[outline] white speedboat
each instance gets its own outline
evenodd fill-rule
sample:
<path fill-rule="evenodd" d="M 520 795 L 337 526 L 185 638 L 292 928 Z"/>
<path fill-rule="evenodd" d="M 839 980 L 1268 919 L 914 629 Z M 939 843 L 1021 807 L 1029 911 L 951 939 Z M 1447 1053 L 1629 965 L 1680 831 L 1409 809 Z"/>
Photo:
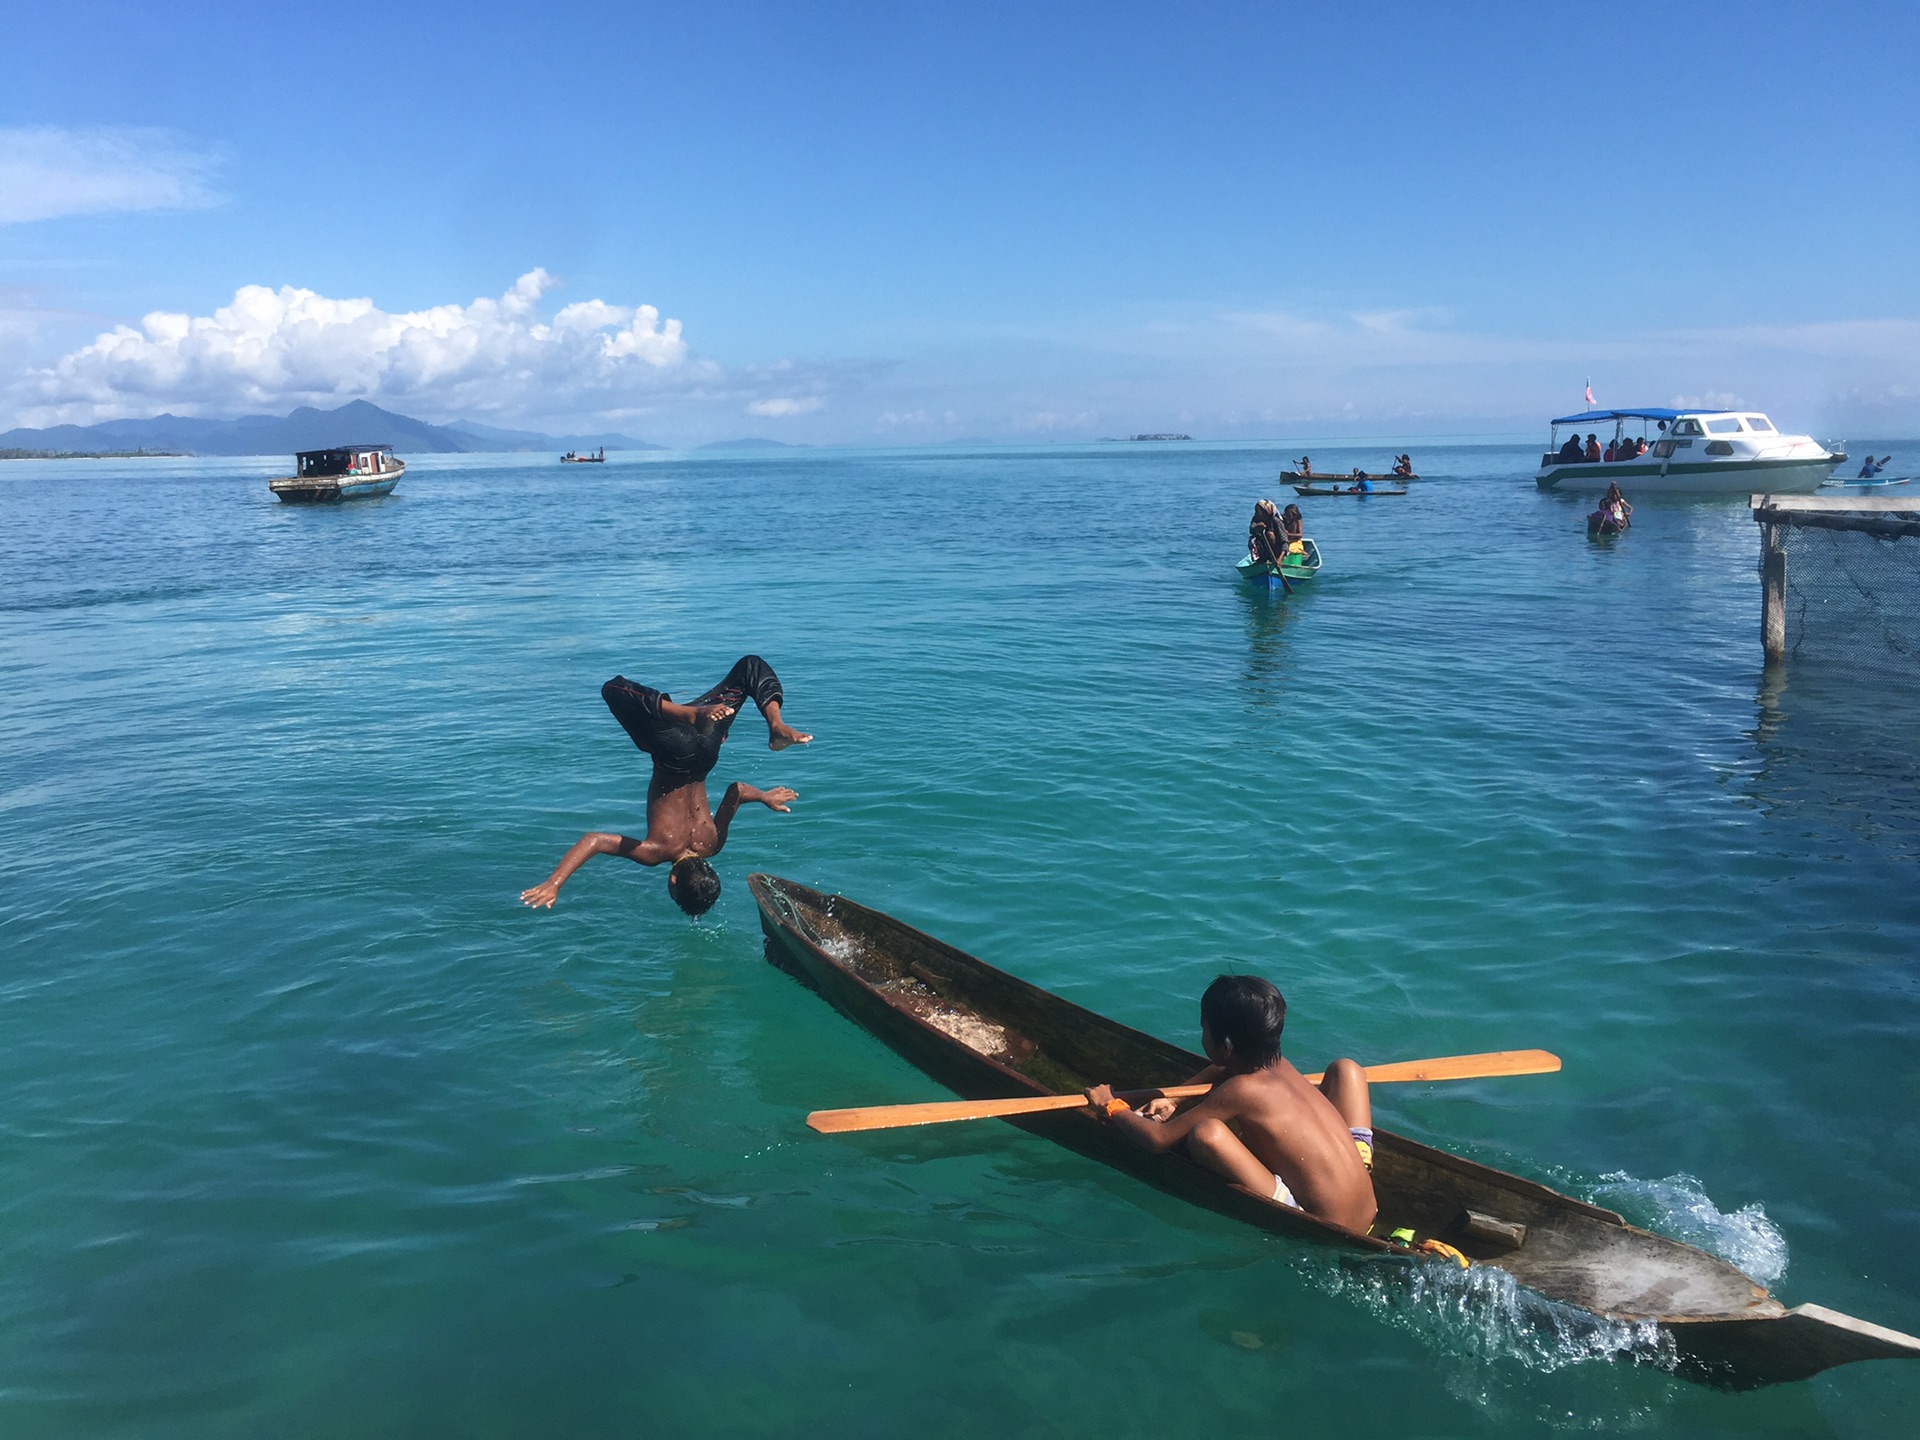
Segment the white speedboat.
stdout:
<path fill-rule="evenodd" d="M 1594 410 L 1553 420 L 1549 449 L 1535 478 L 1542 490 L 1603 490 L 1612 482 L 1634 492 L 1805 493 L 1815 491 L 1848 456 L 1805 435 L 1781 434 L 1765 415 L 1748 411 L 1647 408 Z M 1614 458 L 1589 459 L 1588 442 Z M 1561 444 L 1561 427 L 1572 427 L 1568 442 Z"/>

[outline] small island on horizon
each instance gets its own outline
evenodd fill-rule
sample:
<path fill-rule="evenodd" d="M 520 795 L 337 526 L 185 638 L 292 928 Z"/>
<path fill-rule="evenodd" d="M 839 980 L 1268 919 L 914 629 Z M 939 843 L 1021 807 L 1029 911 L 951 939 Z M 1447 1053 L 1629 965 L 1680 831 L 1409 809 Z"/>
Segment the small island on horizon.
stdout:
<path fill-rule="evenodd" d="M 1103 443 L 1177 442 L 1190 442 L 1193 436 L 1182 433 L 1142 433 L 1124 437 L 1103 437 Z"/>

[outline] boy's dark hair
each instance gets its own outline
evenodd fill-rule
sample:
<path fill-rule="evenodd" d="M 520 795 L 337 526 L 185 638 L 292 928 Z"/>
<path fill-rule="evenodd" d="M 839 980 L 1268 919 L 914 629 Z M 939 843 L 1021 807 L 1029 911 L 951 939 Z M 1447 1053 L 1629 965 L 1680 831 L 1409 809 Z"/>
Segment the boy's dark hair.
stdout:
<path fill-rule="evenodd" d="M 1260 1068 L 1279 1058 L 1287 1005 L 1280 991 L 1271 982 L 1256 976 L 1222 974 L 1206 989 L 1201 1001 L 1201 1017 L 1205 1027 L 1217 1041 L 1230 1047 L 1236 1063 Z"/>
<path fill-rule="evenodd" d="M 675 863 L 669 874 L 669 892 L 674 900 L 687 915 L 698 917 L 712 906 L 721 892 L 721 883 L 717 874 L 706 859 L 696 856 L 686 856 Z"/>

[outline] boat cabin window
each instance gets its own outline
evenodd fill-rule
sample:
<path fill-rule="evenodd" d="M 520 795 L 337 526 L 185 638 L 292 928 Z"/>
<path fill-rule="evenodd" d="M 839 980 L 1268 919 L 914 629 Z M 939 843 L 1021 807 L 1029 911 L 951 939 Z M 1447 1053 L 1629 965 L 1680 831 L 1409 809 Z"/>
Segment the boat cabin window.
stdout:
<path fill-rule="evenodd" d="M 1756 432 L 1765 433 L 1773 433 L 1775 429 L 1767 417 L 1760 415 L 1750 415 L 1743 417 L 1749 429 Z"/>
<path fill-rule="evenodd" d="M 1672 428 L 1672 434 L 1676 436 L 1699 436 L 1702 432 L 1700 421 L 1689 418 L 1684 418 L 1676 421 Z"/>
<path fill-rule="evenodd" d="M 1741 428 L 1741 423 L 1738 417 L 1721 417 L 1707 420 L 1705 423 L 1707 432 L 1711 434 L 1729 434 L 1738 433 Z"/>

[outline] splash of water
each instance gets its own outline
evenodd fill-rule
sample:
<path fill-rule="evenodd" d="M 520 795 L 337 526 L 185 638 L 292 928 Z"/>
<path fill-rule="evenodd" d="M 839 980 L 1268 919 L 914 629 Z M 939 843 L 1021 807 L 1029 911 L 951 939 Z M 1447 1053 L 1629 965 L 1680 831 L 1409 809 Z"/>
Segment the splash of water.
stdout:
<path fill-rule="evenodd" d="M 1481 1366 L 1512 1363 L 1543 1373 L 1594 1360 L 1629 1359 L 1671 1368 L 1676 1358 L 1671 1341 L 1651 1322 L 1618 1322 L 1551 1300 L 1520 1285 L 1511 1274 L 1494 1266 L 1478 1265 L 1463 1271 L 1452 1265 L 1396 1259 L 1341 1257 L 1339 1264 L 1308 1269 L 1306 1278 L 1328 1293 L 1352 1298 L 1396 1327 L 1408 1330 L 1446 1354 Z"/>
<path fill-rule="evenodd" d="M 1592 1202 L 1617 1210 L 1638 1225 L 1695 1246 L 1732 1264 L 1762 1285 L 1771 1286 L 1787 1273 L 1788 1249 L 1786 1240 L 1758 1202 L 1750 1203 L 1729 1214 L 1720 1210 L 1696 1179 L 1681 1172 L 1658 1180 L 1640 1180 L 1624 1173 L 1611 1173 L 1588 1190 Z"/>

